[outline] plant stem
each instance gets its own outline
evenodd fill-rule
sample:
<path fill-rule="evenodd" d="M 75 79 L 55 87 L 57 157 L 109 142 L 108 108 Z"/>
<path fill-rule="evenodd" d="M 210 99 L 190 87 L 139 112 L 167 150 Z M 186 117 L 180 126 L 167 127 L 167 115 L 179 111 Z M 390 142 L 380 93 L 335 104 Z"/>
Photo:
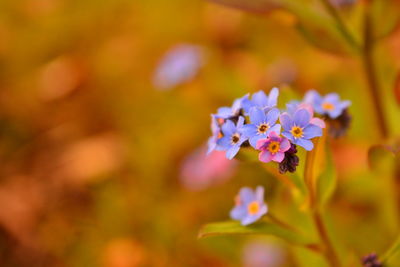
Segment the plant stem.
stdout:
<path fill-rule="evenodd" d="M 340 267 L 341 265 L 339 260 L 327 233 L 327 231 L 321 215 L 319 209 L 315 209 L 314 211 L 313 209 L 313 220 L 318 232 L 320 238 L 322 243 L 323 243 L 324 248 L 323 252 L 330 265 L 333 267 Z"/>
<path fill-rule="evenodd" d="M 376 70 L 374 66 L 373 52 L 375 44 L 374 40 L 374 36 L 371 19 L 371 15 L 368 6 L 367 8 L 364 20 L 364 43 L 362 51 L 362 56 L 365 74 L 367 79 L 369 89 L 372 100 L 377 117 L 381 138 L 388 138 L 388 127 L 385 118 L 382 104 L 381 91 L 378 80 Z"/>
<path fill-rule="evenodd" d="M 345 24 L 336 8 L 331 3 L 329 0 L 321 0 L 327 11 L 333 18 L 339 31 L 351 46 L 361 55 L 362 59 L 363 67 L 367 81 L 368 87 L 379 126 L 380 136 L 383 138 L 387 138 L 389 134 L 387 123 L 384 114 L 380 92 L 381 90 L 377 77 L 376 70 L 374 66 L 373 53 L 375 43 L 371 18 L 369 5 L 366 6 L 364 25 L 363 45 L 359 45 Z"/>
<path fill-rule="evenodd" d="M 336 8 L 335 8 L 329 0 L 321 0 L 321 1 L 324 6 L 326 10 L 331 16 L 334 20 L 339 31 L 349 44 L 353 48 L 357 51 L 360 47 L 353 35 L 348 29 L 340 15 Z"/>

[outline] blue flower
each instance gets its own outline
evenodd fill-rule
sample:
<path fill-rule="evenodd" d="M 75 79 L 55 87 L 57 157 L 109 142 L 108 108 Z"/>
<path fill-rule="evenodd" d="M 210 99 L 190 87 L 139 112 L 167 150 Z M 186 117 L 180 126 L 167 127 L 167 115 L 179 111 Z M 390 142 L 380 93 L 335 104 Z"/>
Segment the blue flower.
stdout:
<path fill-rule="evenodd" d="M 251 124 L 247 124 L 242 127 L 242 134 L 249 138 L 250 143 L 255 149 L 258 140 L 267 137 L 270 132 L 275 132 L 279 134 L 281 129 L 280 125 L 275 123 L 279 119 L 280 111 L 276 108 L 269 110 L 267 114 L 259 107 L 254 107 L 250 109 L 249 115 Z"/>
<path fill-rule="evenodd" d="M 280 117 L 280 122 L 284 130 L 282 133 L 282 135 L 289 139 L 292 143 L 300 146 L 309 151 L 313 149 L 313 143 L 309 140 L 315 137 L 322 136 L 322 131 L 321 127 L 311 123 L 312 115 L 306 108 L 300 108 L 292 115 L 288 113 L 283 113 Z"/>
<path fill-rule="evenodd" d="M 275 87 L 270 92 L 268 96 L 266 95 L 264 91 L 259 91 L 253 94 L 251 100 L 247 100 L 243 101 L 243 108 L 246 113 L 248 113 L 252 107 L 258 107 L 264 110 L 265 111 L 274 107 L 277 105 L 277 101 L 279 94 L 279 89 Z"/>
<path fill-rule="evenodd" d="M 243 107 L 243 103 L 246 101 L 248 101 L 249 93 L 241 98 L 236 99 L 231 107 L 222 107 L 218 109 L 216 116 L 216 118 L 227 119 L 241 115 L 240 114 L 240 112 Z"/>
<path fill-rule="evenodd" d="M 211 115 L 211 127 L 212 135 L 208 140 L 208 146 L 207 155 L 208 155 L 215 150 L 221 150 L 217 143 L 218 139 L 219 139 L 222 137 L 220 124 L 215 116 L 216 115 Z"/>
<path fill-rule="evenodd" d="M 323 97 L 317 92 L 315 90 L 311 90 L 306 94 L 305 98 L 305 102 L 310 104 L 314 107 L 315 112 L 321 115 L 326 115 L 333 119 L 335 119 L 340 116 L 343 112 L 351 103 L 350 101 L 341 101 L 339 96 L 335 93 L 330 93 Z"/>
<path fill-rule="evenodd" d="M 255 191 L 254 191 L 247 187 L 242 187 L 238 195 L 235 199 L 235 206 L 230 213 L 230 217 L 235 220 L 240 220 L 242 225 L 248 225 L 256 221 L 268 212 L 268 208 L 264 201 L 264 189 L 262 186 L 258 186 Z"/>
<path fill-rule="evenodd" d="M 226 156 L 228 159 L 232 159 L 238 152 L 242 143 L 246 141 L 248 138 L 241 134 L 241 128 L 243 127 L 244 121 L 244 117 L 240 116 L 237 123 L 235 127 L 235 125 L 231 120 L 227 120 L 222 126 L 222 132 L 224 136 L 222 138 L 218 139 L 217 144 L 221 150 L 227 151 L 226 152 Z"/>
<path fill-rule="evenodd" d="M 203 50 L 200 46 L 188 44 L 180 44 L 175 46 L 170 50 L 166 54 L 161 60 L 155 71 L 153 79 L 153 83 L 156 88 L 160 90 L 167 90 L 172 88 L 183 83 L 188 82 L 194 78 L 202 66 L 204 62 L 204 54 Z"/>

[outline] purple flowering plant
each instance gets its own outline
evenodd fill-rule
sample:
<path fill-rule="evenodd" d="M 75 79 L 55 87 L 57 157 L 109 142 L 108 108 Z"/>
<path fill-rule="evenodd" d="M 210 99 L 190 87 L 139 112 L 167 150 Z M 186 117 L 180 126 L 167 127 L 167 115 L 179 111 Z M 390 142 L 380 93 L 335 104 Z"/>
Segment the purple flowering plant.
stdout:
<path fill-rule="evenodd" d="M 329 190 L 319 188 L 322 192 L 317 192 L 313 181 L 320 175 L 314 171 L 315 160 L 324 153 L 329 161 L 330 157 L 326 150 L 317 147 L 324 146 L 328 139 L 338 137 L 327 130 L 333 125 L 339 125 L 340 117 L 348 112 L 350 101 L 341 101 L 338 95 L 333 93 L 323 96 L 314 91 L 308 91 L 302 101 L 293 100 L 286 104 L 284 109 L 280 109 L 278 104 L 279 88 L 274 88 L 267 94 L 262 91 L 236 99 L 231 107 L 225 107 L 218 109 L 217 113 L 211 115 L 211 126 L 212 134 L 208 142 L 208 154 L 215 150 L 224 151 L 227 159 L 244 159 L 239 156 L 241 150 L 258 153 L 258 160 L 268 171 L 272 169 L 266 165 L 277 166 L 276 177 L 286 177 L 286 183 L 291 184 L 293 191 L 299 190 L 305 194 L 303 198 L 309 208 L 313 210 L 322 205 L 324 200 L 329 194 Z M 207 225 L 203 228 L 201 235 L 213 234 L 220 231 L 228 233 L 256 233 L 265 231 L 284 238 L 292 234 L 295 241 L 307 246 L 318 246 L 301 236 L 297 236 L 294 232 L 286 233 L 287 229 L 282 229 L 278 227 L 287 228 L 285 223 L 280 222 L 270 214 L 268 207 L 264 200 L 264 187 L 258 185 L 255 190 L 246 187 L 242 187 L 235 199 L 235 204 L 230 213 L 233 222 L 219 223 Z M 304 182 L 300 180 L 297 170 L 301 162 L 304 162 Z M 320 224 L 319 214 L 315 212 L 314 217 L 316 223 Z M 349 127 L 342 127 L 341 132 L 345 133 Z M 301 189 L 301 183 L 305 186 L 308 193 Z M 333 182 L 332 178 L 328 178 L 327 185 Z M 336 262 L 336 258 L 332 257 L 329 261 Z M 320 234 L 324 236 L 325 230 L 321 230 Z M 323 194 L 322 198 L 316 194 Z"/>

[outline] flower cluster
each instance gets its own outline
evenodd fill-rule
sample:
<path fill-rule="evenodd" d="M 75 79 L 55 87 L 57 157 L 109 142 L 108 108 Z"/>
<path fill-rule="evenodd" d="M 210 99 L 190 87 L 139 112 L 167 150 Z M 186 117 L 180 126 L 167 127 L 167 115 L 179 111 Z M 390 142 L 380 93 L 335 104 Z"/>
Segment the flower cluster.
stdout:
<path fill-rule="evenodd" d="M 220 107 L 216 114 L 211 114 L 211 122 L 212 135 L 208 141 L 208 154 L 215 150 L 226 151 L 227 159 L 233 159 L 242 147 L 252 147 L 259 151 L 259 160 L 266 163 L 271 161 L 279 163 L 279 169 L 281 173 L 294 172 L 299 163 L 299 159 L 296 154 L 298 145 L 308 151 L 312 150 L 314 146 L 311 139 L 322 136 L 326 121 L 333 126 L 329 128 L 330 134 L 335 137 L 343 135 L 346 131 L 349 125 L 350 118 L 347 111 L 350 101 L 341 101 L 338 95 L 334 93 L 322 96 L 314 90 L 308 91 L 302 101 L 293 101 L 287 104 L 285 111 L 277 108 L 279 92 L 278 88 L 273 88 L 268 95 L 261 91 L 255 93 L 251 96 L 248 94 L 234 101 L 231 107 Z"/>

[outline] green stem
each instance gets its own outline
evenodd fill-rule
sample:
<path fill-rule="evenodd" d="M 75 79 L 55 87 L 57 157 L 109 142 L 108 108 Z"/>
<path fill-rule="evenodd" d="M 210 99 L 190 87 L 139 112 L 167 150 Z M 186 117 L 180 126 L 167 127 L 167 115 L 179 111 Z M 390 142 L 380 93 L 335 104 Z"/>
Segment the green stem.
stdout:
<path fill-rule="evenodd" d="M 316 174 L 315 170 L 315 166 L 322 163 L 321 162 L 317 162 L 322 153 L 324 153 L 324 147 L 326 140 L 326 130 L 324 130 L 322 137 L 313 140 L 314 146 L 314 150 L 307 152 L 304 174 L 305 183 L 308 189 L 309 197 L 309 204 L 311 211 L 311 215 L 320 239 L 322 249 L 322 253 L 328 262 L 332 267 L 340 267 L 341 265 L 338 257 L 328 235 L 327 231 L 320 212 L 320 208 L 317 202 Z"/>
<path fill-rule="evenodd" d="M 326 10 L 331 16 L 334 20 L 337 28 L 338 30 L 347 41 L 351 47 L 355 49 L 357 51 L 359 51 L 360 46 L 357 42 L 353 35 L 347 27 L 342 18 L 337 10 L 331 3 L 329 0 L 321 0 L 321 1 L 324 6 Z"/>
<path fill-rule="evenodd" d="M 333 6 L 329 0 L 321 0 L 322 3 L 327 11 L 335 21 L 337 27 L 339 31 L 349 44 L 351 46 L 361 55 L 362 59 L 363 67 L 367 81 L 368 87 L 379 126 L 380 136 L 383 138 L 387 138 L 389 134 L 388 128 L 383 109 L 381 95 L 380 93 L 381 89 L 378 80 L 375 67 L 374 66 L 373 53 L 375 42 L 374 36 L 369 5 L 366 6 L 366 10 L 364 22 L 364 27 L 363 46 L 359 45 L 348 28 L 347 27 L 336 8 Z"/>
<path fill-rule="evenodd" d="M 341 265 L 338 257 L 331 242 L 321 215 L 319 209 L 315 209 L 314 211 L 313 209 L 313 220 L 318 232 L 320 238 L 324 248 L 323 252 L 325 257 L 329 263 L 332 267 L 340 267 Z"/>
<path fill-rule="evenodd" d="M 373 105 L 376 113 L 381 137 L 383 138 L 387 138 L 389 134 L 388 128 L 383 109 L 382 100 L 380 92 L 382 91 L 379 84 L 376 71 L 374 64 L 373 53 L 375 44 L 374 39 L 373 29 L 371 20 L 371 16 L 368 6 L 367 8 L 364 21 L 364 45 L 362 51 L 362 56 L 364 69 L 367 80 L 370 93 Z"/>

